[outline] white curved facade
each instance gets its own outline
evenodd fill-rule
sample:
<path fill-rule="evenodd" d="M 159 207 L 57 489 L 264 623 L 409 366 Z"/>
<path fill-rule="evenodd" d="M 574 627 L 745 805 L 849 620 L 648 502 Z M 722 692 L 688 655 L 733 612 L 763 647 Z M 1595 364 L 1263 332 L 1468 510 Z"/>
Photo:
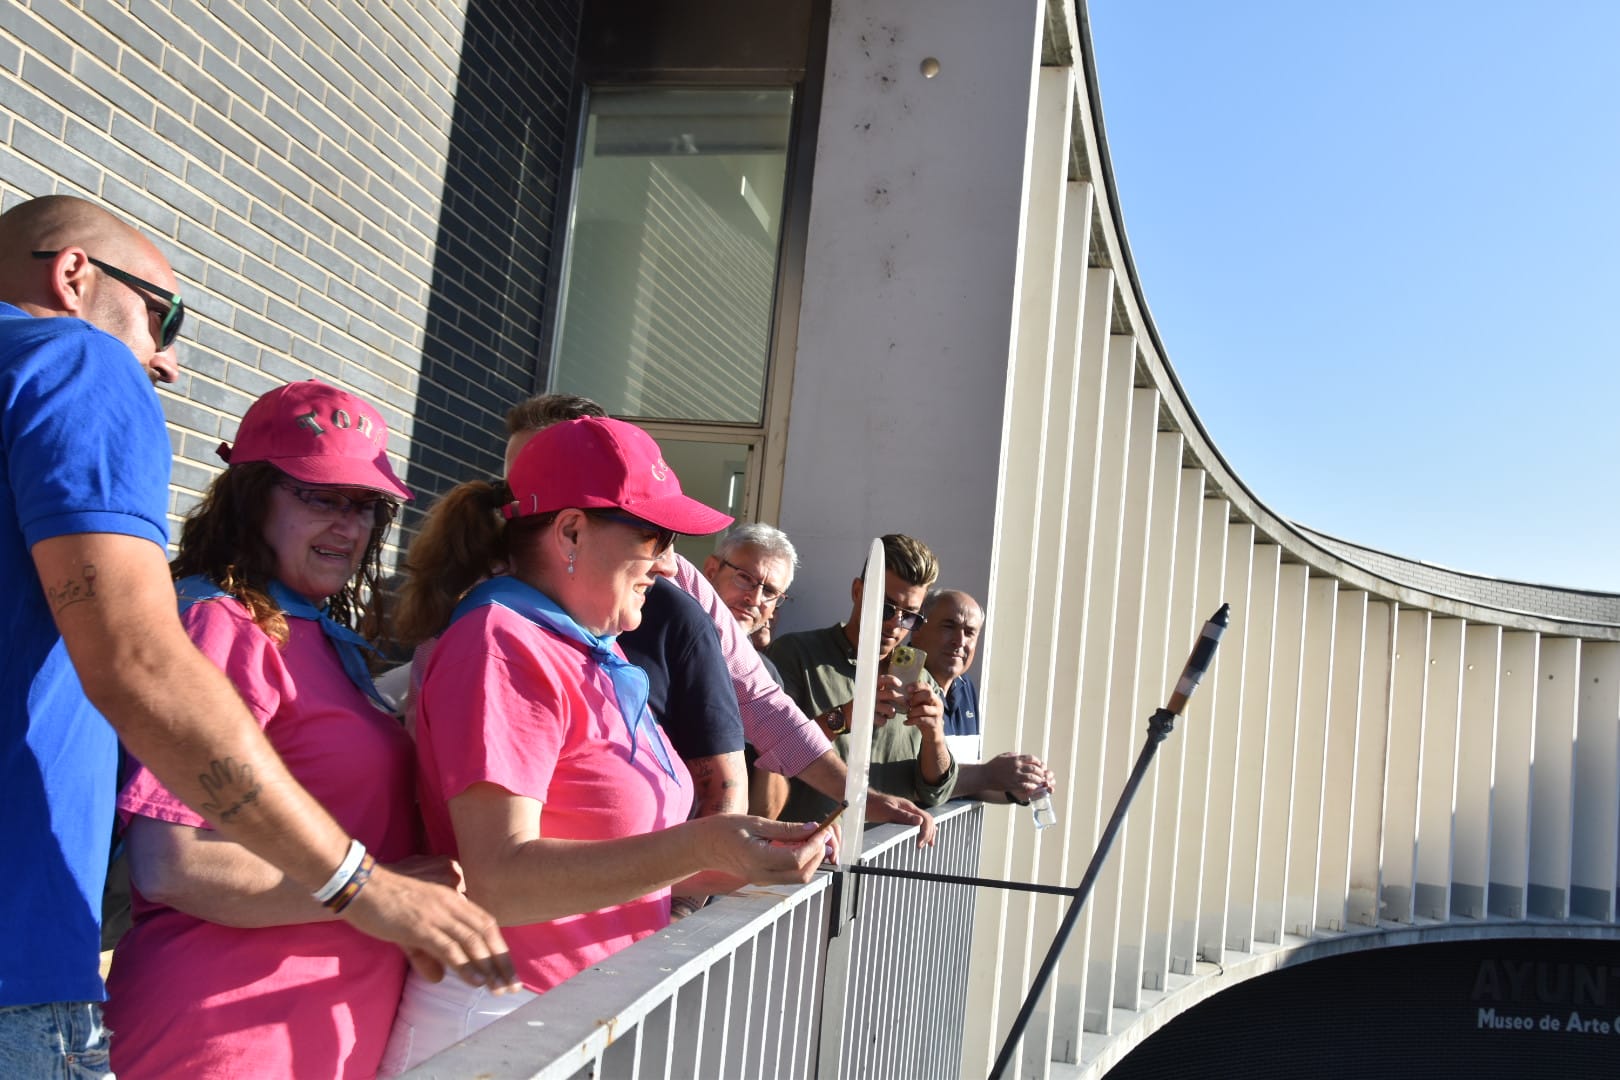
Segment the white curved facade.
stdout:
<path fill-rule="evenodd" d="M 1037 835 L 1021 817 L 987 815 L 982 874 L 1070 885 L 1077 881 L 1144 740 L 1146 718 L 1168 693 L 1206 616 L 1228 601 L 1234 616 L 1214 669 L 1148 775 L 1021 1050 L 1023 1075 L 1098 1075 L 1154 1030 L 1213 993 L 1286 962 L 1351 949 L 1472 937 L 1615 936 L 1620 812 L 1620 637 L 1612 597 L 1469 579 L 1301 530 L 1252 496 L 1206 436 L 1161 350 L 1132 268 L 1111 183 L 1083 12 L 1055 2 L 1046 12 L 1043 56 L 1032 96 L 1014 341 L 1008 376 L 983 672 L 989 748 L 1042 753 L 1066 781 L 1058 801 L 1061 828 Z M 1050 943 L 1065 905 L 987 890 L 979 899 L 964 1076 L 986 1072 Z"/>

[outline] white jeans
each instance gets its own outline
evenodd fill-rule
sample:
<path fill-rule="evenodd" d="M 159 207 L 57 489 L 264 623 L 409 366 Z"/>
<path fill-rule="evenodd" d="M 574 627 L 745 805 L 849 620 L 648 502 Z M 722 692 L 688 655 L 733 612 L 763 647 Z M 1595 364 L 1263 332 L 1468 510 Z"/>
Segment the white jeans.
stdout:
<path fill-rule="evenodd" d="M 483 987 L 472 987 L 449 973 L 438 983 L 428 982 L 411 969 L 408 973 L 401 1001 L 390 1037 L 379 1067 L 379 1077 L 396 1077 L 464 1038 L 540 996 L 532 992 L 523 990 L 496 996 Z"/>

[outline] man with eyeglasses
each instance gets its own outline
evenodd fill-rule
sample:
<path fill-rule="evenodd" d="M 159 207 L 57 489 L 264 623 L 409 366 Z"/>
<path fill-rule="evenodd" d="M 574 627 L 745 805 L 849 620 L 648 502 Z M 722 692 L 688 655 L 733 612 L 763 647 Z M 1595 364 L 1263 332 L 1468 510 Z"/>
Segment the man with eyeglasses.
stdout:
<path fill-rule="evenodd" d="M 739 628 L 753 641 L 762 630 L 766 631 L 784 603 L 798 564 L 797 553 L 785 533 L 763 522 L 738 525 L 722 535 L 713 554 L 704 559 L 703 573 L 737 621 Z"/>
<path fill-rule="evenodd" d="M 0 446 L 6 480 L 0 491 L 0 559 L 8 592 L 0 672 L 0 863 L 14 874 L 0 901 L 9 944 L 0 953 L 0 1076 L 91 1075 L 106 1071 L 107 1035 L 100 1022 L 100 908 L 111 833 L 118 739 L 185 801 L 204 810 L 221 835 L 243 843 L 313 894 L 324 889 L 347 862 L 350 838 L 290 776 L 221 672 L 194 648 L 182 629 L 165 554 L 171 449 L 153 383 L 178 379 L 174 347 L 185 313 L 171 266 L 149 240 L 110 213 L 80 198 L 50 195 L 18 204 L 0 216 Z M 344 914 L 357 929 L 401 944 L 427 974 L 452 965 L 468 981 L 504 988 L 515 979 L 494 919 L 450 890 L 379 869 Z"/>
<path fill-rule="evenodd" d="M 908 798 L 925 808 L 944 802 L 951 795 L 958 772 L 944 735 L 942 704 L 932 678 L 924 670 L 918 680 L 904 686 L 886 670 L 890 655 L 921 620 L 920 607 L 939 572 L 938 560 L 925 544 L 901 533 L 882 536 L 886 564 L 879 658 L 885 668 L 879 683 L 869 778 L 872 789 Z M 849 621 L 822 629 L 782 635 L 767 650 L 780 671 L 786 692 L 833 737 L 840 756 L 847 759 L 862 597 L 869 584 L 857 576 L 851 586 L 852 609 Z M 795 779 L 782 817 L 787 820 L 813 820 L 831 808 L 833 801 Z"/>
<path fill-rule="evenodd" d="M 757 644 L 761 633 L 768 633 L 771 622 L 785 602 L 798 564 L 797 552 L 784 532 L 763 522 L 738 525 L 721 536 L 714 553 L 706 558 L 701 570 L 748 640 Z M 790 793 L 787 777 L 757 766 L 757 753 L 750 748 L 748 761 L 749 813 L 778 819 Z M 783 681 L 773 662 L 761 652 L 760 661 L 779 686 Z"/>

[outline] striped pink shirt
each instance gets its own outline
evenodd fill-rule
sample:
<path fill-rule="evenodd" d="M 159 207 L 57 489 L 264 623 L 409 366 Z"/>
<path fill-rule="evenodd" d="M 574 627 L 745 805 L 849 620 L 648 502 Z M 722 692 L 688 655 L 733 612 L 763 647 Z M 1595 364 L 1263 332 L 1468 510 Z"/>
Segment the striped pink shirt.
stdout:
<path fill-rule="evenodd" d="M 798 708 L 769 675 L 752 645 L 707 579 L 689 560 L 677 554 L 674 583 L 697 600 L 711 616 L 719 631 L 723 655 L 738 699 L 745 737 L 759 754 L 759 766 L 786 776 L 795 776 L 833 747 L 817 725 Z"/>

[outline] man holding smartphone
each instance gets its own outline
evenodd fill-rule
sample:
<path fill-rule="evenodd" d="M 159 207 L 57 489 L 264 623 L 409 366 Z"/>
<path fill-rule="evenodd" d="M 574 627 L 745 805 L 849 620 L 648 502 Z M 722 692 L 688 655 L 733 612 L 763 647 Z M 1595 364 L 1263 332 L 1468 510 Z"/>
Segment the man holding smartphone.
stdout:
<path fill-rule="evenodd" d="M 923 668 L 921 653 L 914 654 L 904 679 L 887 670 L 908 633 L 921 622 L 920 607 L 940 571 L 937 559 L 924 543 L 899 533 L 881 537 L 885 553 L 884 605 L 879 657 L 886 669 L 879 681 L 869 780 L 873 789 L 907 798 L 926 808 L 950 799 L 958 769 L 945 740 L 942 705 L 936 684 Z M 848 621 L 830 627 L 779 636 L 767 651 L 779 668 L 788 695 L 829 734 L 841 757 L 848 758 L 849 712 L 854 693 L 860 606 L 867 583 L 858 576 L 851 584 L 852 613 Z M 811 820 L 826 814 L 834 802 L 795 780 L 782 815 L 786 820 Z"/>

